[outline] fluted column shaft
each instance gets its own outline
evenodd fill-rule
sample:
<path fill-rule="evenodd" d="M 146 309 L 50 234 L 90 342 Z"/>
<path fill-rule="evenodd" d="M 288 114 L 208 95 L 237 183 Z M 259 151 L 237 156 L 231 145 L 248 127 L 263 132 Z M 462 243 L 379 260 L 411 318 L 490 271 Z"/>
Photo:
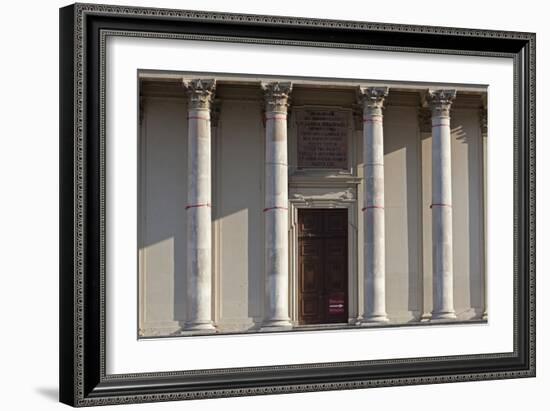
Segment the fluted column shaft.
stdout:
<path fill-rule="evenodd" d="M 456 319 L 453 300 L 453 269 L 452 190 L 451 155 L 450 107 L 456 95 L 456 90 L 430 90 L 428 95 L 432 113 L 432 232 L 433 286 L 433 303 L 432 320 L 447 319 Z"/>
<path fill-rule="evenodd" d="M 215 89 L 215 80 L 207 80 L 196 79 L 183 82 L 188 94 L 188 179 L 186 212 L 187 216 L 187 321 L 183 330 L 196 331 L 211 331 L 215 330 L 212 319 L 212 307 L 211 232 L 211 136 L 210 109 Z"/>
<path fill-rule="evenodd" d="M 362 210 L 364 214 L 364 291 L 365 301 L 363 322 L 387 322 L 385 291 L 385 222 L 384 199 L 384 151 L 383 118 L 382 112 L 384 99 L 388 93 L 388 87 L 360 87 L 359 96 L 363 106 L 363 154 L 365 187 L 364 192 L 364 206 Z"/>
<path fill-rule="evenodd" d="M 287 113 L 288 99 L 292 88 L 290 83 L 275 83 L 262 83 L 265 99 L 265 206 L 263 210 L 265 225 L 265 311 L 263 329 L 278 329 L 291 327 L 289 312 L 289 301 L 288 290 L 289 284 L 288 261 L 289 256 L 288 243 L 288 183 L 287 128 Z"/>

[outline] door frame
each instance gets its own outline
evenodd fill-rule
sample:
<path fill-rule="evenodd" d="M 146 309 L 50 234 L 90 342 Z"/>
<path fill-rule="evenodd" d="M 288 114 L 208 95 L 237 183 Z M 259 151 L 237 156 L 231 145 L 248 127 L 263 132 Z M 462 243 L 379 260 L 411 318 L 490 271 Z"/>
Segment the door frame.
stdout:
<path fill-rule="evenodd" d="M 302 198 L 289 199 L 289 260 L 290 300 L 290 317 L 294 326 L 300 326 L 299 321 L 299 276 L 298 261 L 299 257 L 298 248 L 299 243 L 298 234 L 298 211 L 301 209 L 347 209 L 348 223 L 348 307 L 348 324 L 356 324 L 359 313 L 358 307 L 359 303 L 359 294 L 362 288 L 359 286 L 358 265 L 357 238 L 358 234 L 357 209 L 356 201 L 353 197 L 344 199 L 307 199 Z"/>
<path fill-rule="evenodd" d="M 299 326 L 311 326 L 345 324 L 349 322 L 349 296 L 348 245 L 348 211 L 343 208 L 303 208 L 298 210 L 298 297 L 298 320 Z M 314 272 L 315 281 L 317 285 L 315 294 L 317 303 L 317 319 L 302 317 L 305 294 L 303 274 L 303 259 L 309 257 L 303 256 L 304 242 L 315 241 L 317 258 L 322 261 L 322 270 Z M 326 259 L 328 250 L 327 246 L 329 240 L 331 244 L 345 247 L 338 264 L 340 268 L 338 272 L 339 281 L 343 281 L 337 289 L 327 288 L 327 270 L 329 260 Z M 340 296 L 340 292 L 344 292 L 344 312 L 333 317 L 329 315 L 330 310 L 328 306 L 330 297 L 336 292 Z M 316 220 L 313 231 L 305 231 L 311 235 L 306 235 L 302 230 L 306 215 L 313 216 Z M 338 216 L 340 227 L 333 227 L 332 235 L 327 235 L 327 216 Z M 314 296 L 308 293 L 310 299 Z"/>

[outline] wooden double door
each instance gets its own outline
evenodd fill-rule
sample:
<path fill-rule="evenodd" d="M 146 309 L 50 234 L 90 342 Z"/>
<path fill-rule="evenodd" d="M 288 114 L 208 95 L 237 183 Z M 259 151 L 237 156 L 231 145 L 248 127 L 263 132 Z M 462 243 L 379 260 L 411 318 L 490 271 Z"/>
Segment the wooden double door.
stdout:
<path fill-rule="evenodd" d="M 299 303 L 299 324 L 307 324 L 348 323 L 348 218 L 347 209 L 300 209 L 298 213 L 298 231 Z"/>

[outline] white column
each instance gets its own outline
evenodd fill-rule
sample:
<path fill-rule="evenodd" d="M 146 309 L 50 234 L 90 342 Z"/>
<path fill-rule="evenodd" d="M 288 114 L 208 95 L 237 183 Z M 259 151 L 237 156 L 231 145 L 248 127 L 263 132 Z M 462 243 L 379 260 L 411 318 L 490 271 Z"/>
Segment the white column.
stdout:
<path fill-rule="evenodd" d="M 433 272 L 433 303 L 432 320 L 447 320 L 456 318 L 453 302 L 453 266 L 452 227 L 452 190 L 451 155 L 450 107 L 456 95 L 456 90 L 429 90 L 428 96 L 432 112 L 432 202 L 431 206 L 432 214 L 432 250 Z"/>
<path fill-rule="evenodd" d="M 215 89 L 215 80 L 194 79 L 183 83 L 188 95 L 188 182 L 187 203 L 185 207 L 187 215 L 187 321 L 184 326 L 184 331 L 214 332 L 215 328 L 213 324 L 211 303 L 212 299 L 211 242 L 211 136 L 210 109 Z"/>
<path fill-rule="evenodd" d="M 264 210 L 265 232 L 265 314 L 262 329 L 267 330 L 287 329 L 292 327 L 289 315 L 289 302 L 288 289 L 289 285 L 288 260 L 288 186 L 287 141 L 287 113 L 288 99 L 292 88 L 291 83 L 274 83 L 262 83 L 265 99 L 265 206 Z"/>
<path fill-rule="evenodd" d="M 384 201 L 384 157 L 383 116 L 382 111 L 384 99 L 388 93 L 388 87 L 359 87 L 359 97 L 363 106 L 363 154 L 365 187 L 364 194 L 364 206 L 362 210 L 364 214 L 364 293 L 365 305 L 363 319 L 363 323 L 380 323 L 387 322 L 385 295 L 385 224 Z"/>

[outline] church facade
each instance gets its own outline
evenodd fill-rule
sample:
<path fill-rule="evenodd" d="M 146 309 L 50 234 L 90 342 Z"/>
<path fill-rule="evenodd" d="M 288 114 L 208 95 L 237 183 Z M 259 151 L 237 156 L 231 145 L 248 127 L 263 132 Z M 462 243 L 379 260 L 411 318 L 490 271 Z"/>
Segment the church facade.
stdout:
<path fill-rule="evenodd" d="M 279 331 L 486 321 L 485 241 L 487 88 L 483 86 L 252 76 L 140 72 L 139 79 L 140 104 L 138 229 L 139 293 L 139 337 L 147 337 Z"/>

